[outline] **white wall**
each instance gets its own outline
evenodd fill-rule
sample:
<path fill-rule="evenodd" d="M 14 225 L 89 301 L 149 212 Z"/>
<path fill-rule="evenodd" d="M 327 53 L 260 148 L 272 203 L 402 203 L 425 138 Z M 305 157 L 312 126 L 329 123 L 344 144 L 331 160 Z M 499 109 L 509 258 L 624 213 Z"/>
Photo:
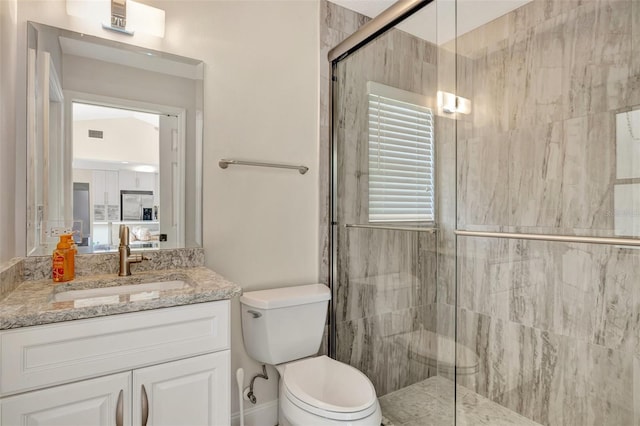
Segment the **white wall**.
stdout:
<path fill-rule="evenodd" d="M 16 54 L 17 22 L 17 0 L 1 0 L 0 5 L 0 193 L 7 197 L 16 192 L 16 137 L 15 82 L 17 62 Z M 4 198 L 0 204 L 0 264 L 16 255 L 15 246 L 15 210 L 10 198 Z M 23 227 L 22 237 L 23 239 L 25 233 Z"/>
<path fill-rule="evenodd" d="M 82 120 L 74 121 L 73 126 L 74 137 L 73 144 L 73 159 L 119 162 L 124 161 L 155 165 L 159 165 L 159 129 L 151 124 L 135 118 L 110 118 L 108 119 Z M 88 137 L 89 130 L 104 131 L 102 139 Z"/>
<path fill-rule="evenodd" d="M 303 283 L 317 282 L 318 260 L 318 94 L 319 86 L 318 45 L 319 6 L 316 2 L 241 1 L 216 3 L 216 12 L 211 16 L 201 18 L 192 31 L 198 32 L 209 26 L 215 33 L 212 46 L 215 53 L 207 63 L 211 79 L 205 82 L 208 96 L 204 99 L 208 118 L 205 122 L 215 138 L 205 151 L 204 241 L 208 266 L 240 284 L 247 290 Z M 236 166 L 223 171 L 216 166 L 218 160 L 225 157 L 308 165 L 311 170 L 304 176 L 295 171 Z M 235 302 L 232 312 L 233 371 L 243 365 L 248 376 L 259 371 L 258 365 L 248 359 L 243 349 L 238 306 Z M 256 380 L 259 404 L 276 398 L 276 372 L 270 368 L 270 382 Z"/>
<path fill-rule="evenodd" d="M 24 0 L 19 3 L 19 32 L 26 33 L 26 21 L 30 20 L 196 58 L 205 61 L 204 130 L 204 242 L 207 266 L 241 285 L 245 290 L 316 282 L 318 266 L 318 169 L 319 7 L 317 0 L 195 1 L 150 1 L 146 3 L 166 10 L 166 34 L 163 40 L 140 34 L 129 37 L 105 31 L 66 15 L 64 1 L 52 0 L 44 2 Z M 233 166 L 226 170 L 219 169 L 216 162 L 224 157 L 303 164 L 311 168 L 304 177 L 294 171 Z M 258 364 L 248 359 L 243 348 L 236 300 L 232 316 L 232 371 L 243 365 L 248 378 L 259 371 Z M 256 394 L 260 404 L 277 398 L 276 379 L 267 382 L 257 380 Z M 232 412 L 237 411 L 236 389 L 232 384 Z M 20 39 L 19 52 L 23 55 L 25 41 Z M 20 66 L 24 73 L 24 57 Z"/>

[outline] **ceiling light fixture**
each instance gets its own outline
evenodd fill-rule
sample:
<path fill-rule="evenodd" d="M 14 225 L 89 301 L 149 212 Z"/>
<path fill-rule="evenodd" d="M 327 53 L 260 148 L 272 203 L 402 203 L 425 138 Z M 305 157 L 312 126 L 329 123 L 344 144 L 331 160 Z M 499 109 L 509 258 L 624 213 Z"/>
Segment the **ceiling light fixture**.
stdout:
<path fill-rule="evenodd" d="M 66 10 L 68 15 L 78 17 L 83 19 L 101 24 L 104 29 L 110 30 L 129 35 L 134 35 L 134 31 L 159 37 L 164 37 L 165 29 L 165 12 L 164 10 L 153 7 L 131 0 L 66 0 Z"/>

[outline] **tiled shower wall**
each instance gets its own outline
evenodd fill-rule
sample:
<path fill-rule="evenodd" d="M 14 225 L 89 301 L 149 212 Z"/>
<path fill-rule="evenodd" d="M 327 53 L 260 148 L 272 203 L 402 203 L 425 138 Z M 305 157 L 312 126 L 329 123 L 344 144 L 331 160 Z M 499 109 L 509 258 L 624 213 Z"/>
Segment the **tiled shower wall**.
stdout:
<path fill-rule="evenodd" d="M 637 0 L 567 1 L 536 0 L 458 39 L 458 54 L 465 58 L 458 66 L 458 93 L 472 100 L 472 114 L 458 122 L 458 228 L 475 230 L 591 235 L 615 235 L 614 186 L 616 182 L 616 150 L 615 115 L 640 105 L 640 4 Z M 459 363 L 478 366 L 478 373 L 459 378 L 459 383 L 539 423 L 553 425 L 640 425 L 640 251 L 616 246 L 459 237 L 457 249 L 458 297 L 458 341 L 461 347 Z M 453 313 L 455 301 L 449 297 L 449 311 Z"/>
<path fill-rule="evenodd" d="M 612 234 L 614 218 L 613 187 L 616 173 L 615 114 L 640 104 L 640 3 L 636 0 L 588 0 L 584 1 L 536 0 L 460 38 L 457 42 L 458 53 L 466 59 L 466 66 L 458 67 L 458 93 L 472 100 L 473 114 L 458 126 L 458 226 L 469 229 L 533 230 L 551 233 Z"/>
<path fill-rule="evenodd" d="M 494 239 L 462 238 L 458 242 L 458 264 L 459 274 L 458 343 L 470 351 L 460 351 L 459 363 L 467 365 L 478 363 L 478 374 L 458 378 L 459 383 L 504 406 L 542 424 L 559 425 L 638 425 L 640 372 L 638 327 L 640 291 L 637 272 L 640 267 L 640 256 L 637 251 L 604 245 L 573 244 Z"/>
<path fill-rule="evenodd" d="M 392 30 L 340 63 L 336 74 L 340 103 L 335 111 L 338 146 L 338 253 L 337 260 L 338 274 L 334 291 L 336 309 L 337 345 L 337 358 L 358 368 L 371 379 L 379 396 L 436 375 L 436 364 L 427 360 L 417 361 L 415 353 L 437 351 L 436 328 L 436 235 L 422 232 L 345 228 L 344 224 L 368 224 L 368 172 L 367 81 L 373 81 L 427 96 L 435 109 L 436 95 L 438 50 L 436 46 L 398 30 Z M 363 22 L 357 14 L 330 4 L 327 23 L 331 30 L 345 22 Z"/>
<path fill-rule="evenodd" d="M 441 116 L 436 119 L 438 203 L 438 233 L 436 237 L 392 232 L 339 229 L 343 250 L 339 253 L 340 285 L 338 289 L 338 356 L 370 375 L 381 395 L 435 373 L 432 368 L 417 372 L 411 356 L 424 334 L 410 334 L 418 330 L 435 331 L 453 337 L 457 299 L 458 365 L 476 373 L 457 376 L 461 384 L 539 423 L 554 425 L 640 425 L 640 253 L 636 250 L 614 246 L 460 237 L 455 248 L 454 227 L 472 230 L 615 236 L 614 186 L 616 182 L 615 114 L 640 107 L 640 2 L 633 0 L 536 0 L 457 39 L 457 58 L 444 47 L 431 49 L 437 85 L 426 89 L 452 91 L 472 100 L 472 113 L 455 121 Z M 391 36 L 366 47 L 369 66 L 349 66 L 341 84 L 358 71 L 363 81 L 385 77 L 385 64 L 398 73 L 416 66 L 412 75 L 387 76 L 392 86 L 411 85 L 427 69 L 396 47 L 403 45 Z M 353 117 L 343 113 L 344 157 L 355 174 L 347 178 L 339 196 L 350 195 L 353 202 L 342 215 L 347 223 L 367 219 L 360 199 L 367 182 L 362 157 L 367 141 L 354 142 L 365 133 Z M 357 15 L 331 4 L 328 26 L 359 22 Z M 393 290 L 399 282 L 413 282 L 404 293 Z M 352 102 L 359 103 L 361 88 L 348 93 Z M 457 86 L 447 79 L 457 68 Z M 438 272 L 430 268 L 435 260 Z"/>
<path fill-rule="evenodd" d="M 329 205 L 330 194 L 329 177 L 331 171 L 330 162 L 330 122 L 331 118 L 330 111 L 331 65 L 328 59 L 328 52 L 370 19 L 364 16 L 325 0 L 321 0 L 320 5 L 320 110 L 319 137 L 319 181 L 321 182 L 319 190 L 320 205 L 319 224 L 319 251 L 320 255 L 319 264 L 319 280 L 324 283 L 328 282 L 329 266 L 329 220 L 330 216 Z"/>

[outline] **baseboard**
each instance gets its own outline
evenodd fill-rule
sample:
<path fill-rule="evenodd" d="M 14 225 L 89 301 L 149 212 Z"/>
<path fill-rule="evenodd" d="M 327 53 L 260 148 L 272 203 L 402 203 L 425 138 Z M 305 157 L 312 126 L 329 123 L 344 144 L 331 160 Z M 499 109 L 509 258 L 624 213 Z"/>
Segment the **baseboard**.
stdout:
<path fill-rule="evenodd" d="M 245 401 L 245 408 L 244 412 L 245 422 L 245 426 L 274 426 L 278 424 L 278 399 L 255 406 L 247 407 L 247 404 L 252 405 Z M 238 412 L 231 415 L 231 426 L 240 426 L 240 414 Z"/>

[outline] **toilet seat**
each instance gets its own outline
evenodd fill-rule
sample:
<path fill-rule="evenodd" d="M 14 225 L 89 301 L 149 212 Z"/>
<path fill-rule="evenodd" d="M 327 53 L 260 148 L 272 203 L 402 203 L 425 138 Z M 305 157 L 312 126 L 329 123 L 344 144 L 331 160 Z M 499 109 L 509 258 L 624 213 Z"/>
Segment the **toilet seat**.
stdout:
<path fill-rule="evenodd" d="M 356 420 L 364 418 L 374 413 L 377 407 L 377 402 L 375 390 L 369 379 L 362 373 L 349 365 L 339 362 L 325 356 L 321 356 L 286 364 L 282 377 L 284 396 L 295 405 L 306 411 L 325 418 L 336 420 Z"/>

